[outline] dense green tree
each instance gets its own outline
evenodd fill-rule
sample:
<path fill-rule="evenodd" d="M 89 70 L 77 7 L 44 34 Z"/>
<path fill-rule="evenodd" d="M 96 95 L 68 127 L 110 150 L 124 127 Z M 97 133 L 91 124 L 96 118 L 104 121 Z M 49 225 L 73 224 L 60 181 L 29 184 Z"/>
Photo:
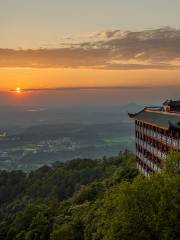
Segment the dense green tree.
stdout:
<path fill-rule="evenodd" d="M 13 172 L 0 171 L 0 205 L 4 203 L 10 202 L 14 200 L 25 188 L 26 178 L 26 174 L 21 171 L 11 171 Z"/>
<path fill-rule="evenodd" d="M 164 163 L 163 168 L 164 172 L 168 174 L 174 174 L 176 172 L 180 172 L 180 152 L 178 152 L 170 151 L 166 160 Z"/>
<path fill-rule="evenodd" d="M 127 151 L 115 157 L 105 158 L 102 160 L 78 159 L 59 165 L 55 165 L 51 167 L 45 166 L 27 175 L 21 172 L 0 172 L 0 239 L 7 240 L 97 240 L 176 240 L 180 239 L 180 184 L 179 163 L 180 157 L 178 153 L 171 152 L 160 174 L 152 174 L 149 178 L 139 175 L 134 162 L 134 155 Z M 5 195 L 3 197 L 3 190 L 6 186 Z"/>
<path fill-rule="evenodd" d="M 140 239 L 153 239 L 151 240 L 160 239 L 178 239 L 180 235 L 180 186 L 180 176 L 177 175 L 169 177 L 166 175 L 157 175 L 149 178 L 139 177 L 134 180 L 133 183 L 128 182 L 124 182 L 107 192 L 104 199 L 101 200 L 101 205 L 97 210 L 94 220 L 97 224 L 95 224 L 97 228 L 96 231 L 96 235 L 101 237 L 99 239 L 108 240 L 113 240 L 122 239 L 127 240 Z"/>
<path fill-rule="evenodd" d="M 65 223 L 59 226 L 56 226 L 56 228 L 52 233 L 50 239 L 51 240 L 82 240 L 84 239 L 84 235 L 83 230 L 84 229 L 83 225 L 81 221 L 76 219 L 72 222 L 68 223 Z"/>
<path fill-rule="evenodd" d="M 74 234 L 72 226 L 69 224 L 66 223 L 58 227 L 57 228 L 57 229 L 53 231 L 51 235 L 50 240 L 74 240 Z"/>
<path fill-rule="evenodd" d="M 46 217 L 43 213 L 39 212 L 33 219 L 31 223 L 25 236 L 26 240 L 47 240 L 49 239 L 49 235 L 51 230 L 51 225 L 50 221 L 47 216 Z"/>

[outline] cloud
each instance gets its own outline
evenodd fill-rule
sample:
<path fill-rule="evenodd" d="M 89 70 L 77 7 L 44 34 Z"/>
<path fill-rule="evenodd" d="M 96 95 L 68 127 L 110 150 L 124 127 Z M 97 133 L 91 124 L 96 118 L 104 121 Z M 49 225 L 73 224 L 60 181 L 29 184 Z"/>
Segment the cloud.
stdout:
<path fill-rule="evenodd" d="M 52 48 L 54 49 L 47 48 L 32 50 L 31 49 L 27 50 L 0 49 L 0 68 L 65 68 L 83 68 L 106 69 L 118 70 L 119 69 L 180 69 L 180 30 L 167 27 L 158 29 L 132 32 L 133 31 L 123 31 L 119 30 L 107 31 L 92 34 L 93 37 L 87 37 L 86 41 L 77 43 L 71 42 L 73 43 L 64 43 L 58 48 Z"/>

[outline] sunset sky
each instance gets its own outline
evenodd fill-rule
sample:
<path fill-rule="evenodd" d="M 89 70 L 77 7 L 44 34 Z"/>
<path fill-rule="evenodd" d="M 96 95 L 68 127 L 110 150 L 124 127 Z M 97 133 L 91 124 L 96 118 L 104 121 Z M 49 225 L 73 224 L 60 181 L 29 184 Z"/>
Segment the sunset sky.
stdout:
<path fill-rule="evenodd" d="M 16 89 L 18 87 L 22 89 L 33 89 L 77 87 L 97 87 L 128 86 L 170 86 L 168 85 L 180 86 L 180 20 L 179 16 L 180 4 L 180 0 L 175 0 L 171 1 L 167 0 L 128 0 L 124 1 L 120 0 L 93 0 L 89 1 L 81 0 L 29 0 L 2 0 L 0 3 L 0 27 L 1 31 L 0 44 L 0 90 L 3 91 Z"/>

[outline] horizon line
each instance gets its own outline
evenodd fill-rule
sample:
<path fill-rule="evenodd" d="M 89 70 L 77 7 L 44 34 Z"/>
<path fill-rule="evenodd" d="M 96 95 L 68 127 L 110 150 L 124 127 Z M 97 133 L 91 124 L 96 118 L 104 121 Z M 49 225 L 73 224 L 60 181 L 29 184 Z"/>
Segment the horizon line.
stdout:
<path fill-rule="evenodd" d="M 128 86 L 130 85 L 119 86 L 121 85 L 113 86 L 87 86 L 75 87 L 77 86 L 69 87 L 64 87 L 44 88 L 21 88 L 21 91 L 24 92 L 28 92 L 45 91 L 56 91 L 73 90 L 94 90 L 99 89 L 97 90 L 115 89 L 140 89 L 157 88 L 171 88 L 180 87 L 180 83 L 179 85 L 140 85 L 138 86 L 134 85 Z M 0 89 L 0 92 L 16 92 L 16 89 Z"/>

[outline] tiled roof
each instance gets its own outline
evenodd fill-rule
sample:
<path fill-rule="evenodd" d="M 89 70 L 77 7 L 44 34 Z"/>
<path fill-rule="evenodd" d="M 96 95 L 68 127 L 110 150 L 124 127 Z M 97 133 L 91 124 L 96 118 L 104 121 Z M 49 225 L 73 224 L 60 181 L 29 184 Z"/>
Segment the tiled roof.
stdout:
<path fill-rule="evenodd" d="M 175 107 L 180 107 L 180 101 L 166 100 L 163 104 L 163 105 L 167 105 Z"/>
<path fill-rule="evenodd" d="M 146 110 L 144 109 L 145 110 L 138 112 L 140 113 L 134 114 L 129 114 L 130 117 L 135 119 L 141 121 L 148 123 L 152 125 L 157 126 L 159 127 L 168 129 L 169 127 L 174 125 L 175 126 L 180 127 L 179 122 L 180 124 L 180 114 L 173 114 L 165 112 L 155 111 L 151 110 L 153 111 Z"/>

